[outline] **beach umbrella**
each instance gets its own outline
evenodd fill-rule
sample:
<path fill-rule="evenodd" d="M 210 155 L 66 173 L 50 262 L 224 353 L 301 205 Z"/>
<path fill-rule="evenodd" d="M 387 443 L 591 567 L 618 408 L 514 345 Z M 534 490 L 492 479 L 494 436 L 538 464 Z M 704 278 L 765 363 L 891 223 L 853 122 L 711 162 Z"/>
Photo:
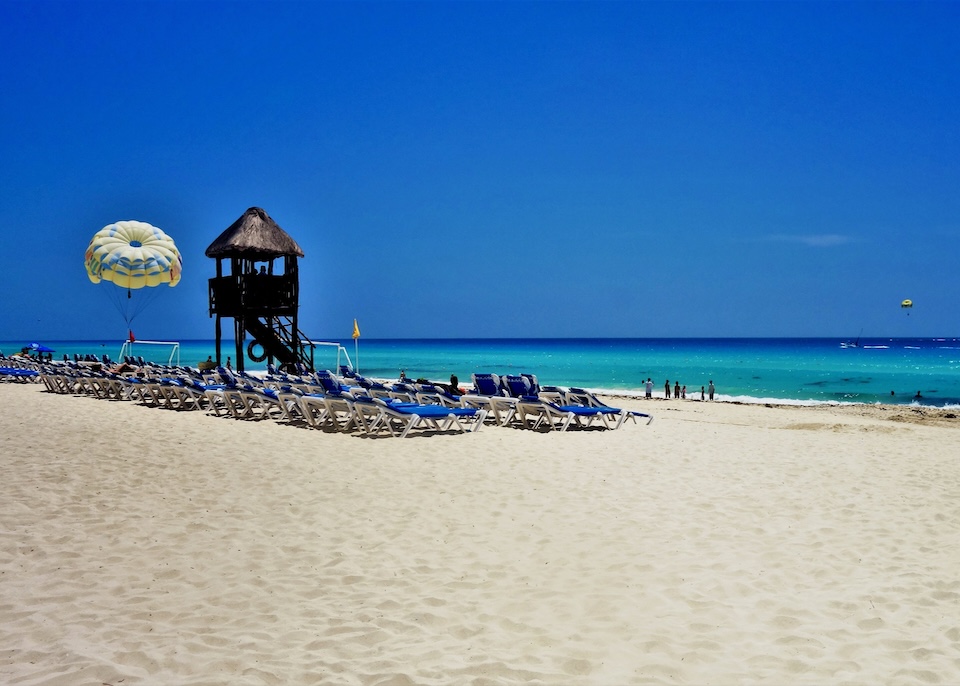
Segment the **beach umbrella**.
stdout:
<path fill-rule="evenodd" d="M 55 352 L 55 350 L 45 345 L 40 344 L 36 342 L 32 342 L 29 347 L 32 350 L 39 353 L 50 353 Z"/>

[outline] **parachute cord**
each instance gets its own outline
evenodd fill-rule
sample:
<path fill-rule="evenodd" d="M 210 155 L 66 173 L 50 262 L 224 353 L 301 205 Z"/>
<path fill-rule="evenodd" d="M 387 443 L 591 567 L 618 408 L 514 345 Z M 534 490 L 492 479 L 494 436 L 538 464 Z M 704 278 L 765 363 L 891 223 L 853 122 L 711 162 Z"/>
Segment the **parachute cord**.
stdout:
<path fill-rule="evenodd" d="M 159 295 L 159 288 L 149 288 L 139 289 L 135 299 L 131 289 L 127 289 L 126 297 L 124 297 L 122 288 L 105 285 L 104 288 L 99 289 L 112 304 L 123 319 L 129 329 L 134 321 Z"/>

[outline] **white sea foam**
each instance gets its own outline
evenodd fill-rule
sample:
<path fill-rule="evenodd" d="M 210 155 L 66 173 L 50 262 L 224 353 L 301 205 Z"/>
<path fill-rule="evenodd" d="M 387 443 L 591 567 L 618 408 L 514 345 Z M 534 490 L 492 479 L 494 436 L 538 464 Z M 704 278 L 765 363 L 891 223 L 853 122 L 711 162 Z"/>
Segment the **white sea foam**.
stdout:
<path fill-rule="evenodd" d="M 858 402 L 850 401 L 795 399 L 788 399 L 768 397 L 736 396 L 716 395 L 716 400 L 722 402 L 726 402 L 746 404 L 766 404 L 800 406 L 831 406 L 863 404 Z"/>
<path fill-rule="evenodd" d="M 763 405 L 768 404 L 797 406 L 844 405 L 850 405 L 863 404 L 853 401 L 790 399 L 767 397 L 759 397 L 740 395 L 715 394 L 715 402 L 737 403 L 744 404 L 758 404 Z M 645 397 L 645 392 L 640 390 L 591 388 L 593 389 L 585 389 L 597 395 L 641 399 Z M 700 390 L 688 390 L 686 401 L 700 402 Z M 663 400 L 663 393 L 654 391 L 654 399 Z"/>

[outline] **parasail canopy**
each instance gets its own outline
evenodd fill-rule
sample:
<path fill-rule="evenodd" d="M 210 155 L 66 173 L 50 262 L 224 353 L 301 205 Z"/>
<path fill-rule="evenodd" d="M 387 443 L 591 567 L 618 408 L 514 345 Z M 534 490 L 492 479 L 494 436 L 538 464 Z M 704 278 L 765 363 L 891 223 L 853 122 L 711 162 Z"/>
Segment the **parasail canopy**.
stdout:
<path fill-rule="evenodd" d="M 137 315 L 156 297 L 160 290 L 154 287 L 164 284 L 173 287 L 179 283 L 182 271 L 182 257 L 172 238 L 160 229 L 144 222 L 136 221 L 120 221 L 107 226 L 95 233 L 85 252 L 85 268 L 90 281 L 96 284 L 107 281 L 118 287 L 106 286 L 99 289 L 114 305 L 123 317 L 129 328 Z"/>
<path fill-rule="evenodd" d="M 901 307 L 904 308 L 912 308 L 913 306 L 912 300 L 908 299 L 904 299 L 901 303 Z"/>
<path fill-rule="evenodd" d="M 129 290 L 166 284 L 172 287 L 179 283 L 182 270 L 182 258 L 172 238 L 158 228 L 141 221 L 120 221 L 103 228 L 94 235 L 85 253 L 85 267 L 89 278 L 94 284 L 104 280 Z"/>

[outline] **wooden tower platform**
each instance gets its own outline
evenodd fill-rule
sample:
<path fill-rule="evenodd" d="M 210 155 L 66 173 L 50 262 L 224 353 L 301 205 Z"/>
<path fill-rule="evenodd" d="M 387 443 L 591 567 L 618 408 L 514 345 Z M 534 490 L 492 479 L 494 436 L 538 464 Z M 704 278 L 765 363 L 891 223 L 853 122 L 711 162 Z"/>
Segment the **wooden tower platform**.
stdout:
<path fill-rule="evenodd" d="M 283 369 L 295 371 L 298 365 L 314 370 L 314 349 L 307 337 L 300 332 L 298 322 L 299 296 L 298 258 L 304 257 L 298 244 L 261 208 L 251 207 L 222 233 L 205 251 L 206 256 L 216 259 L 216 277 L 209 279 L 209 315 L 216 318 L 216 363 L 221 364 L 222 318 L 234 319 L 235 368 L 243 372 L 245 357 L 257 362 L 267 360 Z"/>

